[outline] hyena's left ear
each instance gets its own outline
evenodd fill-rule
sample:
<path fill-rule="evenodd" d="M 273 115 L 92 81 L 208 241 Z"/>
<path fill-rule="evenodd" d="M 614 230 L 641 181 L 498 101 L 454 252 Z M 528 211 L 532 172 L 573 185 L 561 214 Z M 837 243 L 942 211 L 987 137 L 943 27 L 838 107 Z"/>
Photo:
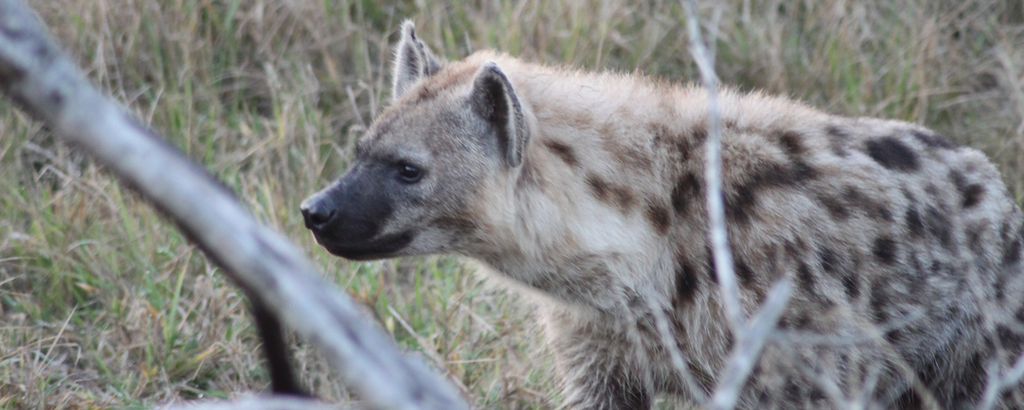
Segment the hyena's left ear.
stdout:
<path fill-rule="evenodd" d="M 504 155 L 507 165 L 511 167 L 517 166 L 522 163 L 523 152 L 529 137 L 529 131 L 526 125 L 522 107 L 513 87 L 500 67 L 495 62 L 486 62 L 476 75 L 470 100 L 472 110 L 486 121 L 492 125 L 497 132 L 498 139 L 497 146 Z"/>
<path fill-rule="evenodd" d="M 440 70 L 442 64 L 422 41 L 416 37 L 415 26 L 412 21 L 408 20 L 402 23 L 401 38 L 396 53 L 393 72 L 393 86 L 392 101 L 397 100 L 422 78 L 432 75 Z"/>

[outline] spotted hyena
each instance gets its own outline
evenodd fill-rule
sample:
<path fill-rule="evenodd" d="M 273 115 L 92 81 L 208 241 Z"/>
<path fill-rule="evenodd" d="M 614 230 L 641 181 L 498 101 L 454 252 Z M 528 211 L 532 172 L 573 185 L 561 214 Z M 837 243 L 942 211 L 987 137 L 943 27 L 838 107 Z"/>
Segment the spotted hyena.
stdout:
<path fill-rule="evenodd" d="M 702 89 L 634 75 L 595 74 L 531 64 L 503 54 L 482 51 L 454 63 L 437 59 L 415 35 L 412 23 L 404 23 L 394 69 L 393 102 L 358 142 L 353 166 L 341 179 L 301 204 L 306 223 L 322 246 L 337 256 L 359 260 L 430 254 L 459 254 L 480 262 L 492 275 L 533 298 L 564 389 L 562 400 L 571 409 L 647 409 L 660 391 L 697 400 L 681 375 L 686 371 L 704 395 L 714 391 L 734 339 L 725 320 L 708 245 L 703 146 L 708 134 L 707 96 Z M 758 307 L 771 285 L 784 277 L 794 281 L 794 295 L 741 393 L 739 408 L 846 408 L 851 403 L 872 408 L 972 408 L 979 404 L 991 379 L 1007 371 L 1024 344 L 1024 310 L 1015 310 L 1022 293 L 1021 269 L 1022 215 L 993 165 L 982 155 L 912 123 L 831 115 L 784 98 L 726 90 L 720 95 L 726 216 L 743 307 L 748 314 Z M 1003 403 L 1020 402 L 1019 381 L 994 392 Z M 674 368 L 664 341 L 673 339 L 688 366 Z M 660 338 L 657 317 L 664 319 L 670 338 Z"/>

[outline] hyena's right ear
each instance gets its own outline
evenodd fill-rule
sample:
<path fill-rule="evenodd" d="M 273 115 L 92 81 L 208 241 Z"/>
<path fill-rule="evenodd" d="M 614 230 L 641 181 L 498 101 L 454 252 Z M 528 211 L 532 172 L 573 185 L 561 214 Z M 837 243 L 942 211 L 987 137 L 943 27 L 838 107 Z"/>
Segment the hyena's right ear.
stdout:
<path fill-rule="evenodd" d="M 529 139 L 529 133 L 522 106 L 516 93 L 507 77 L 500 67 L 495 62 L 487 62 L 479 70 L 474 81 L 470 102 L 473 112 L 489 123 L 497 132 L 498 139 L 497 144 L 503 155 L 507 166 L 516 167 L 522 163 L 524 149 Z"/>
<path fill-rule="evenodd" d="M 392 101 L 396 101 L 421 79 L 438 72 L 443 64 L 435 57 L 424 43 L 416 37 L 414 23 L 410 20 L 406 20 L 401 26 L 401 39 L 397 48 L 393 72 L 393 86 Z"/>

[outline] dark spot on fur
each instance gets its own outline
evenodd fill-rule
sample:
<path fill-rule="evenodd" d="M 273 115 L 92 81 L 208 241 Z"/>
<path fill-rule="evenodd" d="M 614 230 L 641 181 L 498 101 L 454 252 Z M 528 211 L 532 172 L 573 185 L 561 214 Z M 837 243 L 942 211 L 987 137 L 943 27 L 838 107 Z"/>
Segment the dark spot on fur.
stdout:
<path fill-rule="evenodd" d="M 934 238 L 939 240 L 940 244 L 946 249 L 950 251 L 954 251 L 954 246 L 952 232 L 952 228 L 946 214 L 942 212 L 934 207 L 928 207 L 925 214 L 925 226 Z"/>
<path fill-rule="evenodd" d="M 755 279 L 755 276 L 749 265 L 744 261 L 736 258 L 735 268 L 735 272 L 737 276 L 741 283 L 748 286 L 754 283 Z"/>
<path fill-rule="evenodd" d="M 892 222 L 894 217 L 886 206 L 871 199 L 853 186 L 847 186 L 843 194 L 843 199 L 850 205 L 862 210 L 870 217 L 877 220 L 882 220 Z"/>
<path fill-rule="evenodd" d="M 783 391 L 783 394 L 787 403 L 800 403 L 804 402 L 803 397 L 802 389 L 796 381 L 791 379 L 787 381 Z"/>
<path fill-rule="evenodd" d="M 749 185 L 744 185 L 737 188 L 732 195 L 726 195 L 725 202 L 725 211 L 728 219 L 739 222 L 745 222 L 749 220 L 751 210 L 756 200 L 754 188 Z"/>
<path fill-rule="evenodd" d="M 804 162 L 796 161 L 790 166 L 785 166 L 781 164 L 770 164 L 751 176 L 749 180 L 726 194 L 725 202 L 727 217 L 738 222 L 744 222 L 749 221 L 756 203 L 757 193 L 762 190 L 780 187 L 789 187 L 798 186 L 808 180 L 816 177 L 817 171 Z"/>
<path fill-rule="evenodd" d="M 920 166 L 917 154 L 909 147 L 894 137 L 882 137 L 877 139 L 866 141 L 867 154 L 871 157 L 878 163 L 887 169 L 904 172 L 917 171 Z"/>
<path fill-rule="evenodd" d="M 839 272 L 840 264 L 839 258 L 834 251 L 828 248 L 822 248 L 818 253 L 820 264 L 825 272 L 832 274 Z"/>
<path fill-rule="evenodd" d="M 619 139 L 605 139 L 604 148 L 613 156 L 618 167 L 624 169 L 629 169 L 641 171 L 645 171 L 651 169 L 651 161 L 646 154 L 639 149 L 616 142 Z"/>
<path fill-rule="evenodd" d="M 980 184 L 975 183 L 973 184 L 969 183 L 968 179 L 960 172 L 952 169 L 949 174 L 949 178 L 954 184 L 962 197 L 962 208 L 967 209 L 979 204 L 984 194 L 984 187 Z"/>
<path fill-rule="evenodd" d="M 1002 266 L 1008 267 L 1019 262 L 1021 258 L 1021 250 L 1022 246 L 1021 237 L 1017 236 L 1008 242 L 1004 242 L 1004 246 L 1002 258 Z"/>
<path fill-rule="evenodd" d="M 835 125 L 830 125 L 826 127 L 826 132 L 830 137 L 830 147 L 834 154 L 840 157 L 846 157 L 848 154 L 846 146 L 850 137 L 849 133 Z"/>
<path fill-rule="evenodd" d="M 801 156 L 806 152 L 800 140 L 800 135 L 797 134 L 791 131 L 786 131 L 778 138 L 784 150 L 789 157 L 797 157 Z"/>
<path fill-rule="evenodd" d="M 919 410 L 928 409 L 913 388 L 910 388 L 903 391 L 901 395 L 894 400 L 891 407 L 896 410 Z"/>
<path fill-rule="evenodd" d="M 903 333 L 900 329 L 896 328 L 890 330 L 886 332 L 883 336 L 889 343 L 893 344 L 897 344 L 903 339 Z"/>
<path fill-rule="evenodd" d="M 635 201 L 632 193 L 625 187 L 611 184 L 595 174 L 588 174 L 586 181 L 590 187 L 595 197 L 603 202 L 617 206 L 620 211 L 628 212 Z"/>
<path fill-rule="evenodd" d="M 48 96 L 48 101 L 54 108 L 59 109 L 62 105 L 64 100 L 64 96 L 60 91 L 54 90 Z"/>
<path fill-rule="evenodd" d="M 768 408 L 771 404 L 770 400 L 771 396 L 767 388 L 758 386 L 755 391 L 758 407 L 763 408 Z"/>
<path fill-rule="evenodd" d="M 915 138 L 927 146 L 934 148 L 954 149 L 958 146 L 941 135 L 927 133 L 919 130 L 912 130 L 911 133 Z"/>
<path fill-rule="evenodd" d="M 924 232 L 924 226 L 919 213 L 916 208 L 911 207 L 907 209 L 905 217 L 907 228 L 909 232 L 913 237 L 918 238 L 922 237 Z"/>
<path fill-rule="evenodd" d="M 833 219 L 842 220 L 846 219 L 849 215 L 849 212 L 845 205 L 835 197 L 821 193 L 817 193 L 816 198 L 827 210 Z"/>
<path fill-rule="evenodd" d="M 885 293 L 885 285 L 871 286 L 870 299 L 869 303 L 871 310 L 873 319 L 875 323 L 882 323 L 888 320 L 891 302 L 889 298 Z"/>
<path fill-rule="evenodd" d="M 928 273 L 921 259 L 921 254 L 912 250 L 908 257 L 912 268 L 909 273 L 909 274 L 904 277 L 908 284 L 910 294 L 917 295 L 922 294 L 922 290 Z"/>
<path fill-rule="evenodd" d="M 671 223 L 669 212 L 666 207 L 659 205 L 649 204 L 646 211 L 646 217 L 651 224 L 660 235 L 664 235 L 667 233 Z"/>
<path fill-rule="evenodd" d="M 627 212 L 630 210 L 635 201 L 633 195 L 628 188 L 621 186 L 613 186 L 612 191 L 614 202 L 622 212 Z"/>
<path fill-rule="evenodd" d="M 692 173 L 687 173 L 677 180 L 671 194 L 672 207 L 677 214 L 681 215 L 685 214 L 689 203 L 700 199 L 701 185 L 700 181 L 697 175 Z"/>
<path fill-rule="evenodd" d="M 798 267 L 797 272 L 797 276 L 799 285 L 802 290 L 809 295 L 817 295 L 815 287 L 815 279 L 810 269 L 807 264 L 801 262 Z"/>
<path fill-rule="evenodd" d="M 875 240 L 872 250 L 874 256 L 880 261 L 885 264 L 890 265 L 896 262 L 898 250 L 898 246 L 893 239 L 880 237 Z"/>
<path fill-rule="evenodd" d="M 990 352 L 994 350 L 996 346 L 994 341 L 991 336 L 986 334 L 983 339 L 983 343 L 986 351 Z M 969 319 L 971 324 L 979 324 L 983 321 L 980 315 L 972 315 Z"/>
<path fill-rule="evenodd" d="M 705 125 L 701 124 L 702 125 L 696 125 L 691 131 L 691 138 L 695 144 L 703 144 L 706 139 L 707 139 L 708 135 L 708 131 Z"/>
<path fill-rule="evenodd" d="M 953 395 L 954 398 L 960 398 L 960 400 L 968 400 L 973 401 L 981 396 L 985 389 L 988 383 L 986 375 L 987 360 L 988 352 L 980 352 L 973 355 L 966 367 L 961 372 L 964 376 L 960 383 L 955 386 L 956 390 Z"/>
<path fill-rule="evenodd" d="M 799 312 L 783 318 L 778 321 L 778 328 L 785 330 L 814 330 L 813 322 L 807 312 Z"/>
<path fill-rule="evenodd" d="M 817 387 L 811 387 L 809 394 L 810 399 L 813 403 L 817 403 L 825 401 L 827 397 L 821 389 Z"/>
<path fill-rule="evenodd" d="M 1021 334 L 1016 332 L 1004 325 L 997 325 L 997 335 L 1002 348 L 1007 349 L 1012 356 L 1016 357 L 1024 346 L 1024 338 Z"/>
<path fill-rule="evenodd" d="M 982 225 L 975 225 L 968 228 L 967 232 L 968 241 L 968 245 L 969 249 L 977 255 L 983 255 L 984 253 L 983 245 L 982 240 L 983 232 L 985 227 Z"/>
<path fill-rule="evenodd" d="M 710 244 L 706 244 L 705 248 L 704 261 L 704 268 L 710 279 L 714 283 L 718 284 L 717 269 L 714 260 L 714 255 Z"/>
<path fill-rule="evenodd" d="M 984 193 L 984 187 L 980 184 L 970 184 L 963 192 L 962 190 L 963 198 L 962 207 L 965 209 L 973 207 L 979 203 L 980 203 Z"/>
<path fill-rule="evenodd" d="M 586 181 L 590 187 L 595 197 L 603 201 L 607 202 L 609 197 L 609 184 L 605 180 L 598 176 L 594 174 L 588 174 Z"/>
<path fill-rule="evenodd" d="M 549 148 L 552 152 L 560 158 L 567 164 L 573 167 L 575 167 L 579 165 L 578 159 L 574 151 L 570 146 L 558 141 L 549 140 L 544 142 L 544 145 Z"/>
<path fill-rule="evenodd" d="M 789 170 L 784 180 L 785 182 L 779 185 L 796 185 L 806 181 L 807 180 L 817 178 L 818 171 L 816 170 L 808 164 L 802 161 L 796 161 Z"/>
<path fill-rule="evenodd" d="M 959 171 L 954 169 L 949 171 L 948 176 L 949 180 L 955 185 L 958 190 L 962 192 L 968 184 L 967 178 Z"/>
<path fill-rule="evenodd" d="M 681 262 L 675 273 L 675 294 L 673 297 L 673 305 L 677 310 L 681 307 L 692 303 L 699 289 L 699 282 L 694 268 L 685 262 Z"/>
<path fill-rule="evenodd" d="M 673 136 L 665 125 L 661 123 L 649 123 L 647 127 L 650 133 L 653 134 L 653 141 L 655 144 L 670 143 L 674 142 Z"/>
<path fill-rule="evenodd" d="M 787 258 L 790 260 L 800 260 L 800 253 L 797 248 L 795 244 L 792 242 L 787 241 L 784 246 L 784 250 Z"/>

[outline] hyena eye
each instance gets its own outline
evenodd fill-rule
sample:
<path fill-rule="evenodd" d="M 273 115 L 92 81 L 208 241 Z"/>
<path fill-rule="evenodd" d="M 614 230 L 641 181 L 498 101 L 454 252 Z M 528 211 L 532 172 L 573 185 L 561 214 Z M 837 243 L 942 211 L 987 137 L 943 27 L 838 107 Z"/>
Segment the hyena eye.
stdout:
<path fill-rule="evenodd" d="M 411 184 L 419 181 L 423 176 L 423 171 L 419 168 L 413 165 L 406 163 L 401 163 L 398 165 L 399 171 L 399 179 L 403 182 Z"/>

